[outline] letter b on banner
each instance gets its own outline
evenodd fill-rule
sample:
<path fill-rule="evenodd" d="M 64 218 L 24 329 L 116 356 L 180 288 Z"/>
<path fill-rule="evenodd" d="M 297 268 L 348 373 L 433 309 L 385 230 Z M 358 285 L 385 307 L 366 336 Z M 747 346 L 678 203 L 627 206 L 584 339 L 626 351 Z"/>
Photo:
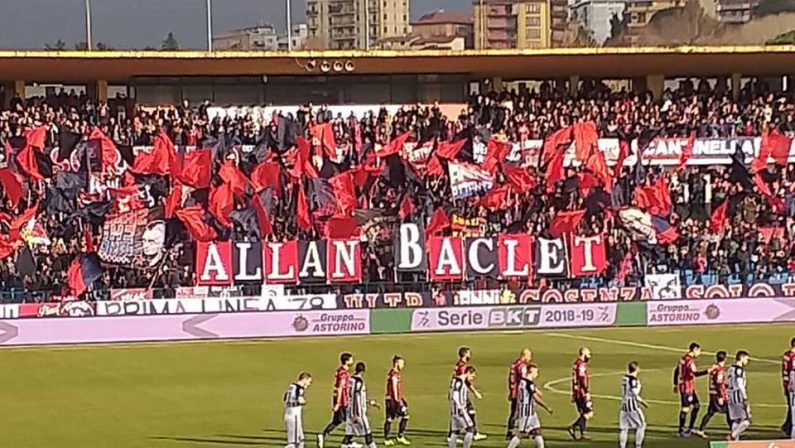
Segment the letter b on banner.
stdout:
<path fill-rule="evenodd" d="M 397 270 L 404 272 L 422 272 L 427 271 L 427 253 L 425 245 L 425 237 L 423 228 L 414 223 L 405 223 L 400 225 L 398 236 L 396 240 L 396 247 L 395 249 Z"/>

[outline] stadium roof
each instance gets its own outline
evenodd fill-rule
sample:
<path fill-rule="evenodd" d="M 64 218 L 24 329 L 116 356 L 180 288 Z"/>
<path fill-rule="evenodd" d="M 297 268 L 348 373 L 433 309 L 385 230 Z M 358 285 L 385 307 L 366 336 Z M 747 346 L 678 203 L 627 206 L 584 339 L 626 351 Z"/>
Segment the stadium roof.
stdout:
<path fill-rule="evenodd" d="M 102 79 L 112 83 L 124 83 L 136 76 L 165 76 L 304 75 L 320 73 L 320 61 L 352 60 L 355 64 L 354 74 L 470 74 L 473 78 L 499 76 L 505 79 L 544 79 L 574 75 L 608 78 L 628 78 L 654 74 L 663 74 L 670 77 L 690 75 L 695 76 L 726 75 L 736 72 L 748 75 L 782 75 L 792 71 L 792 62 L 795 58 L 795 46 L 783 46 L 611 48 L 544 49 L 534 50 L 495 50 L 454 52 L 445 50 L 405 51 L 301 51 L 292 53 L 255 51 L 250 52 L 142 51 L 71 51 L 59 52 L 37 51 L 0 51 L 0 76 L 8 80 L 24 80 L 30 82 L 83 82 Z M 307 63 L 317 61 L 314 70 L 307 70 Z"/>

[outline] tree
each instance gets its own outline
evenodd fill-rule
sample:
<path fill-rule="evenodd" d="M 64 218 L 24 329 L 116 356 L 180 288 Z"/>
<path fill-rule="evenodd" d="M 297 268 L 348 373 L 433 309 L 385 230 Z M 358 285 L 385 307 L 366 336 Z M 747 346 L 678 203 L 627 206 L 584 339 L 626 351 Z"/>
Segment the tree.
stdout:
<path fill-rule="evenodd" d="M 629 14 L 621 14 L 620 17 L 618 13 L 614 13 L 610 19 L 610 33 L 609 40 L 616 40 L 620 38 L 624 32 L 624 31 L 628 29 L 629 18 Z"/>
<path fill-rule="evenodd" d="M 58 41 L 54 43 L 45 43 L 45 50 L 50 51 L 61 51 L 65 50 L 66 46 L 66 44 L 63 40 L 59 39 L 58 40 Z"/>
<path fill-rule="evenodd" d="M 161 50 L 168 51 L 172 51 L 179 50 L 180 48 L 178 41 L 177 41 L 173 32 L 169 32 L 165 40 L 162 41 Z"/>
<path fill-rule="evenodd" d="M 754 15 L 761 16 L 781 13 L 795 11 L 795 0 L 762 0 L 755 9 Z"/>
<path fill-rule="evenodd" d="M 77 50 L 81 51 L 88 50 L 88 46 L 87 42 L 83 41 L 81 41 L 74 44 L 74 49 Z"/>
<path fill-rule="evenodd" d="M 96 45 L 96 50 L 101 51 L 109 51 L 113 50 L 113 48 L 103 42 L 98 42 Z"/>
<path fill-rule="evenodd" d="M 795 30 L 791 30 L 787 32 L 777 36 L 765 43 L 773 45 L 790 45 L 795 44 Z"/>

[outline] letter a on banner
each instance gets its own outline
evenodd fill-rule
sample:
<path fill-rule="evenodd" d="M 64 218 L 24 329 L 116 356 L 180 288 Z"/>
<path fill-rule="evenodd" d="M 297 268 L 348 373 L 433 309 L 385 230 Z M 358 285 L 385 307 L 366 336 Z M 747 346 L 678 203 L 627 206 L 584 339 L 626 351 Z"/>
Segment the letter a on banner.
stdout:
<path fill-rule="evenodd" d="M 604 235 L 602 234 L 590 237 L 578 236 L 572 236 L 570 245 L 571 261 L 571 275 L 576 276 L 591 276 L 601 274 L 607 268 L 606 249 Z"/>
<path fill-rule="evenodd" d="M 327 274 L 327 254 L 325 241 L 299 241 L 298 247 L 299 261 L 300 268 L 298 274 L 299 281 L 302 283 L 326 283 Z"/>
<path fill-rule="evenodd" d="M 430 237 L 427 241 L 427 245 L 429 252 L 429 276 L 431 280 L 458 280 L 463 279 L 463 246 L 461 237 Z"/>
<path fill-rule="evenodd" d="M 196 261 L 197 285 L 230 285 L 232 282 L 232 251 L 231 242 L 227 241 L 225 242 L 197 242 Z"/>
<path fill-rule="evenodd" d="M 397 271 L 402 272 L 425 272 L 428 268 L 426 253 L 427 254 L 424 228 L 414 222 L 400 224 L 398 235 L 395 241 L 396 267 Z"/>
<path fill-rule="evenodd" d="M 339 282 L 357 282 L 361 281 L 362 273 L 361 246 L 359 240 L 329 240 L 327 250 L 328 260 L 327 265 L 328 277 L 328 281 L 332 283 Z"/>
<path fill-rule="evenodd" d="M 529 234 L 500 234 L 498 240 L 498 254 L 500 266 L 500 278 L 527 278 L 531 276 L 533 261 L 532 240 Z"/>
<path fill-rule="evenodd" d="M 554 239 L 548 239 L 539 237 L 536 241 L 535 248 L 535 259 L 536 273 L 541 276 L 558 277 L 565 277 L 569 275 L 569 262 L 567 254 L 565 241 L 562 237 Z"/>
<path fill-rule="evenodd" d="M 281 243 L 269 243 L 265 245 L 264 263 L 265 267 L 265 284 L 292 284 L 297 283 L 298 263 L 298 241 L 288 241 Z"/>

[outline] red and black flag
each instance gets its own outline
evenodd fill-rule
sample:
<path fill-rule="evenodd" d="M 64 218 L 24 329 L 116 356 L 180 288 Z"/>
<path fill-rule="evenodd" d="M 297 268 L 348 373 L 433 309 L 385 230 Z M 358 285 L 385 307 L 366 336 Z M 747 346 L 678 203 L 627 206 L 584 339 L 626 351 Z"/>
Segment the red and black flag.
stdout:
<path fill-rule="evenodd" d="M 67 129 L 61 129 L 59 133 L 59 143 L 58 154 L 59 160 L 68 160 L 80 141 L 81 141 L 83 136 L 79 133 L 73 132 Z"/>
<path fill-rule="evenodd" d="M 217 187 L 211 187 L 210 195 L 208 200 L 209 210 L 211 214 L 223 227 L 230 228 L 232 227 L 232 223 L 229 219 L 230 214 L 234 209 L 234 191 L 233 186 L 229 183 L 224 183 Z"/>
<path fill-rule="evenodd" d="M 361 232 L 361 228 L 358 219 L 352 216 L 338 215 L 333 216 L 327 221 L 325 229 L 325 237 L 329 239 L 345 239 L 358 238 Z"/>
<path fill-rule="evenodd" d="M 432 216 L 430 221 L 425 230 L 426 235 L 431 236 L 435 236 L 442 232 L 451 226 L 451 223 L 445 211 L 442 207 L 437 207 Z"/>
<path fill-rule="evenodd" d="M 356 208 L 357 202 L 357 198 L 353 181 L 353 176 L 351 172 L 346 172 L 330 178 L 329 182 L 331 186 L 339 208 L 342 213 L 346 215 L 351 211 Z"/>
<path fill-rule="evenodd" d="M 722 202 L 720 206 L 716 208 L 711 217 L 710 222 L 710 227 L 713 232 L 718 234 L 722 234 L 723 229 L 725 225 L 728 221 L 728 208 L 729 202 L 728 198 Z"/>
<path fill-rule="evenodd" d="M 272 188 L 277 195 L 281 195 L 281 188 L 282 184 L 281 179 L 281 166 L 278 162 L 272 161 L 266 161 L 257 165 L 251 173 L 250 177 L 252 185 L 257 192 L 267 188 Z"/>
<path fill-rule="evenodd" d="M 549 229 L 551 235 L 556 238 L 563 234 L 574 232 L 585 215 L 586 209 L 581 210 L 557 212 L 557 214 L 551 223 Z"/>
<path fill-rule="evenodd" d="M 593 151 L 598 148 L 598 138 L 599 138 L 596 125 L 594 121 L 587 121 L 583 122 L 579 122 L 573 125 L 573 133 L 575 144 L 575 153 L 577 160 L 578 160 L 584 163 L 589 160 Z"/>
<path fill-rule="evenodd" d="M 23 186 L 22 181 L 19 177 L 19 175 L 8 168 L 0 168 L 0 183 L 6 196 L 9 200 L 13 209 L 16 209 L 23 194 Z"/>
<path fill-rule="evenodd" d="M 176 176 L 179 181 L 194 188 L 200 189 L 209 188 L 211 176 L 212 164 L 212 151 L 209 149 L 200 149 L 186 154 L 182 166 L 180 173 Z"/>
<path fill-rule="evenodd" d="M 67 272 L 67 283 L 72 293 L 76 297 L 81 296 L 88 288 L 92 284 L 101 277 L 102 273 L 101 263 L 99 257 L 95 254 L 80 254 L 73 260 Z"/>
<path fill-rule="evenodd" d="M 310 213 L 308 199 L 304 187 L 299 182 L 296 205 L 296 222 L 299 227 L 305 231 L 310 231 L 312 227 L 312 218 Z"/>
<path fill-rule="evenodd" d="M 194 241 L 207 242 L 216 240 L 218 236 L 216 230 L 205 221 L 206 212 L 200 205 L 193 205 L 176 211 L 175 216 L 183 223 Z"/>

